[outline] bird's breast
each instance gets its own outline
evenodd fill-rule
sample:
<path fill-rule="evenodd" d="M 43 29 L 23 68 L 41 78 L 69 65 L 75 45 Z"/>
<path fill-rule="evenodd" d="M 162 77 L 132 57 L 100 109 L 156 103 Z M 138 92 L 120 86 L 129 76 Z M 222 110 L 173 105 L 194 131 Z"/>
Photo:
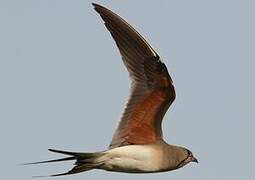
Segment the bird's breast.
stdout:
<path fill-rule="evenodd" d="M 156 172 L 161 170 L 161 163 L 163 159 L 161 151 L 153 146 L 147 145 L 127 145 L 129 146 L 125 146 L 112 149 L 108 151 L 107 152 L 105 156 L 107 156 L 106 160 L 102 168 L 103 169 L 111 171 L 116 171 L 133 173 L 137 173 Z"/>

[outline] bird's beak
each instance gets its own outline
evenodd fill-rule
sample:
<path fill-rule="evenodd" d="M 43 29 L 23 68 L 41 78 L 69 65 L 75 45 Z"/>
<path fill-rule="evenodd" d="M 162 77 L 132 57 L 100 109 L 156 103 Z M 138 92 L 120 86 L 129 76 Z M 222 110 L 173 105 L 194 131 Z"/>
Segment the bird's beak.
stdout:
<path fill-rule="evenodd" d="M 198 161 L 194 156 L 191 161 L 194 162 L 198 163 Z"/>

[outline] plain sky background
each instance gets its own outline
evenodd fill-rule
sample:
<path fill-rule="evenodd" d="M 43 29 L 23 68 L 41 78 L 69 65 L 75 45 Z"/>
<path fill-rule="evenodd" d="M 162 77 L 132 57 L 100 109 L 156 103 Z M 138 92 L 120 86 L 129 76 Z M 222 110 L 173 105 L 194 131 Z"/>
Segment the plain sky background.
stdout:
<path fill-rule="evenodd" d="M 47 152 L 47 148 L 53 148 L 72 151 L 99 151 L 107 148 L 129 93 L 129 81 L 127 72 L 122 62 L 116 46 L 98 14 L 92 8 L 91 1 L 83 0 L 0 0 L 0 140 L 1 144 L 0 157 L 0 179 L 18 180 L 29 180 L 35 175 L 45 175 L 64 172 L 73 166 L 71 162 L 26 166 L 20 166 L 16 164 L 63 157 L 57 154 Z M 172 0 L 150 1 L 146 0 L 132 1 L 125 0 L 103 1 L 96 2 L 107 7 L 123 17 L 142 34 L 160 55 L 167 66 L 176 86 L 177 97 L 164 119 L 163 126 L 165 140 L 173 144 L 183 145 L 189 148 L 199 160 L 199 164 L 191 163 L 183 168 L 175 171 L 155 174 L 131 174 L 115 173 L 97 170 L 76 175 L 56 178 L 69 180 L 88 179 L 94 180 L 99 179 L 168 179 L 177 180 L 190 179 L 213 180 L 217 179 L 226 180 L 254 179 L 255 145 L 255 54 L 255 20 L 254 1 L 242 0 Z"/>

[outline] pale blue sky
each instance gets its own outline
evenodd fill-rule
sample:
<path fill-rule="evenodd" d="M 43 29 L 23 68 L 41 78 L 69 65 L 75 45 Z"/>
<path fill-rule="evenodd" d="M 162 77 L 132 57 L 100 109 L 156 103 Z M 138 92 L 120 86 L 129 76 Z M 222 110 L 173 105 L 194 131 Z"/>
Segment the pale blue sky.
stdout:
<path fill-rule="evenodd" d="M 36 166 L 16 166 L 20 163 L 63 157 L 46 151 L 49 147 L 73 151 L 97 151 L 106 149 L 108 145 L 128 95 L 129 79 L 116 46 L 101 19 L 91 6 L 91 0 L 0 0 L 0 112 L 1 170 L 0 179 L 10 179 L 29 180 L 35 175 L 47 175 L 66 171 L 71 167 L 71 163 L 59 163 Z M 200 161 L 199 165 L 192 163 L 181 169 L 170 172 L 144 175 L 113 173 L 98 170 L 55 179 L 92 179 L 149 179 L 172 179 L 177 180 L 190 179 L 213 180 L 217 179 L 226 180 L 254 179 L 255 143 L 255 111 L 255 70 L 255 20 L 254 1 L 242 0 L 173 0 L 149 1 L 145 0 L 135 1 L 94 1 L 107 7 L 122 16 L 142 34 L 160 55 L 167 66 L 176 86 L 177 98 L 163 121 L 164 138 L 170 143 L 187 146 Z"/>

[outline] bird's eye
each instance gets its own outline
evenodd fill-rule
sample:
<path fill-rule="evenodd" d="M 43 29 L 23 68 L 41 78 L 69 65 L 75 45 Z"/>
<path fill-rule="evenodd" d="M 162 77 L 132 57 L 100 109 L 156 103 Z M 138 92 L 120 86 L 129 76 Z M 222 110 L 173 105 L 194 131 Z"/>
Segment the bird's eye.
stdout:
<path fill-rule="evenodd" d="M 192 155 L 191 154 L 191 151 L 190 151 L 187 149 L 186 148 L 188 156 Z"/>

